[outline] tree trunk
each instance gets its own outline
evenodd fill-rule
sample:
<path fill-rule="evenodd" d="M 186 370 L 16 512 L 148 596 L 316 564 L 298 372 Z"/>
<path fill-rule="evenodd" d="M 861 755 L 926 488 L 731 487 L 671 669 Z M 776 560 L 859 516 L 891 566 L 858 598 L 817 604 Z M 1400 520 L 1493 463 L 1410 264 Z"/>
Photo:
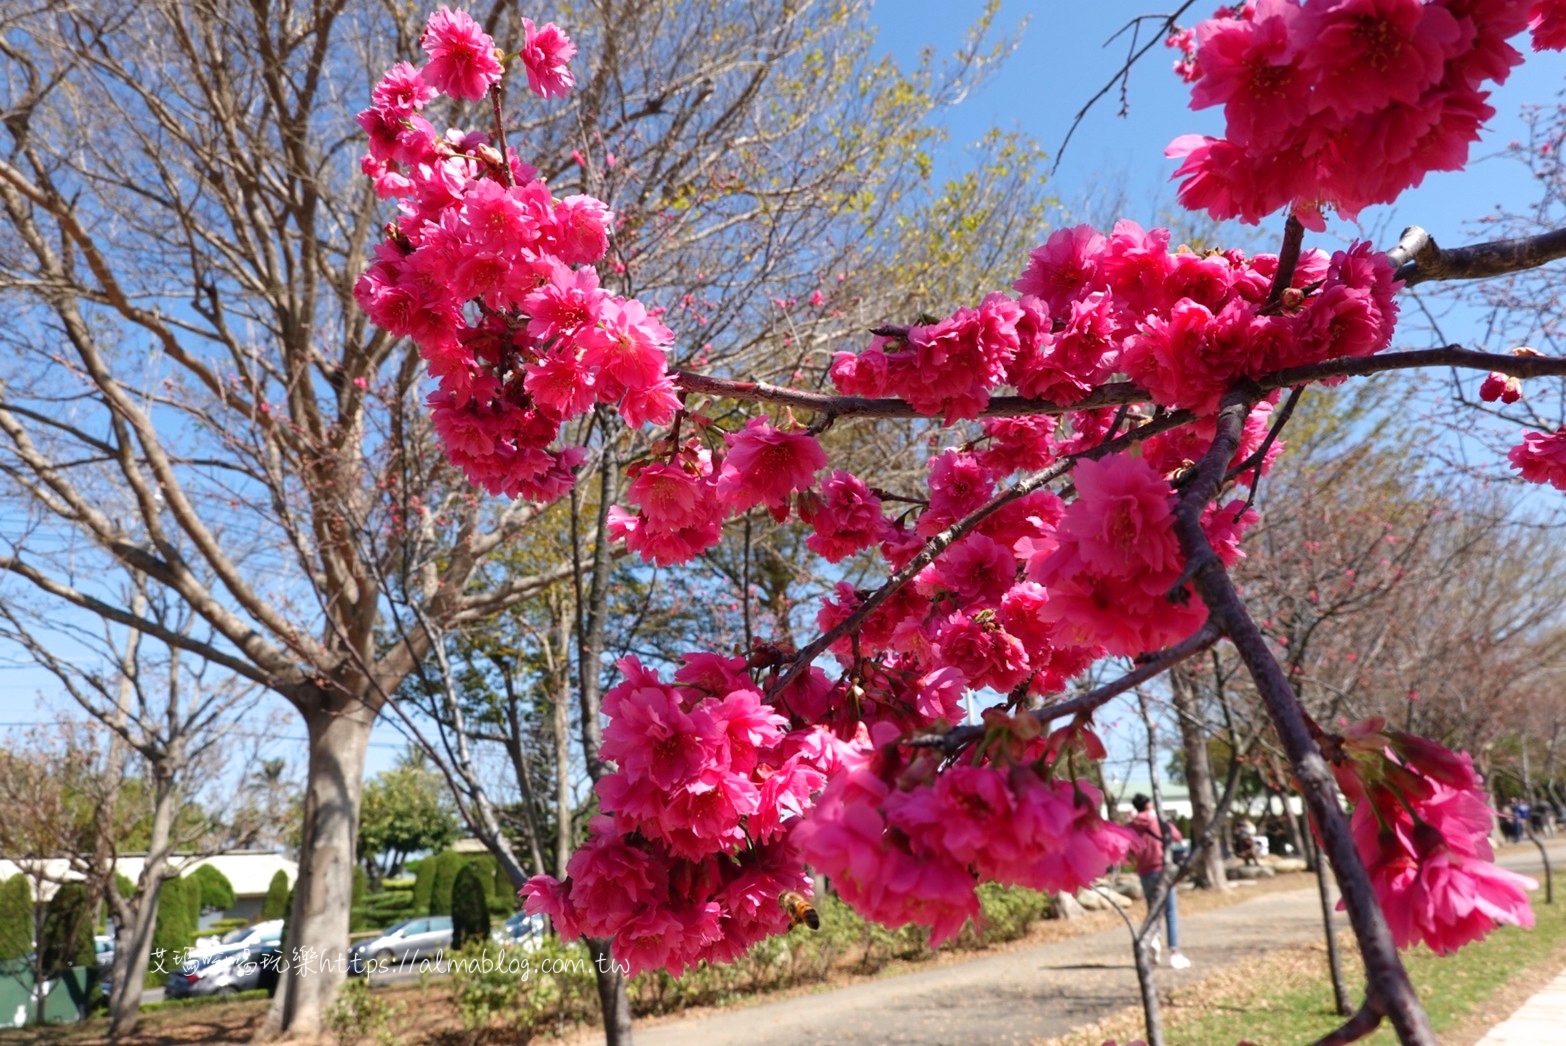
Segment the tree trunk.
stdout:
<path fill-rule="evenodd" d="M 606 1043 L 610 1046 L 617 1044 L 630 1044 L 632 1040 L 632 1022 L 626 986 L 626 968 L 617 964 L 611 954 L 608 940 L 588 938 L 587 942 L 593 954 L 596 970 L 597 987 L 604 1021 Z"/>
<path fill-rule="evenodd" d="M 169 854 L 173 823 L 178 805 L 178 795 L 172 781 L 164 776 L 156 779 L 147 858 L 139 879 L 135 906 L 129 910 L 130 919 L 117 926 L 111 990 L 109 1001 L 110 1018 L 109 1037 L 113 1039 L 132 1033 L 138 1021 L 142 994 L 150 963 L 150 954 L 164 872 Z M 119 912 L 130 906 L 117 906 Z M 118 889 L 111 883 L 110 890 Z"/>
<path fill-rule="evenodd" d="M 1201 838 L 1217 816 L 1217 804 L 1208 745 L 1208 737 L 1202 716 L 1195 674 L 1185 666 L 1177 666 L 1170 671 L 1172 699 L 1179 724 L 1185 763 L 1185 773 L 1193 812 L 1190 836 L 1193 840 Z M 1223 891 L 1229 890 L 1220 846 L 1209 846 L 1199 855 L 1200 863 L 1192 868 L 1191 875 L 1198 886 Z M 1221 833 L 1215 830 L 1214 839 L 1221 838 Z"/>
<path fill-rule="evenodd" d="M 602 732 L 600 698 L 611 564 L 607 531 L 607 510 L 616 497 L 616 477 L 619 461 L 613 437 L 606 428 L 604 457 L 601 463 L 599 497 L 593 529 L 593 556 L 590 585 L 584 605 L 580 592 L 581 564 L 578 559 L 575 576 L 578 580 L 577 624 L 579 727 L 587 772 L 595 783 L 607 770 L 600 756 Z M 604 1021 L 607 1046 L 632 1046 L 632 1026 L 624 972 L 614 963 L 607 941 L 590 941 L 595 954 L 597 984 Z M 583 504 L 573 488 L 573 534 L 575 538 Z"/>
<path fill-rule="evenodd" d="M 258 1037 L 265 1038 L 281 1033 L 302 1036 L 320 1035 L 327 1011 L 344 979 L 363 770 L 375 712 L 362 701 L 344 700 L 305 713 L 309 751 L 300 858 L 285 944 L 288 966 Z"/>
<path fill-rule="evenodd" d="M 1337 1012 L 1343 1016 L 1350 1016 L 1354 1011 L 1342 970 L 1334 917 L 1334 905 L 1328 879 L 1330 870 L 1324 854 L 1317 850 L 1316 875 L 1326 943 L 1329 971 Z"/>
<path fill-rule="evenodd" d="M 1144 1024 L 1147 1046 L 1164 1046 L 1164 1032 L 1161 1015 L 1161 1008 L 1149 952 L 1148 939 L 1145 934 L 1133 938 L 1133 952 L 1144 1016 Z"/>

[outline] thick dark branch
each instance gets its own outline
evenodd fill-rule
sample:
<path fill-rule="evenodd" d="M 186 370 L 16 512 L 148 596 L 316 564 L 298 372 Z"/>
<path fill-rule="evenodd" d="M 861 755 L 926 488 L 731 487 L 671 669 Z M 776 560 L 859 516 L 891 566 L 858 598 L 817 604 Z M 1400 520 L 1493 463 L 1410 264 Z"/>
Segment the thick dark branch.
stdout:
<path fill-rule="evenodd" d="M 1254 386 L 1241 386 L 1224 397 L 1218 416 L 1214 440 L 1183 492 L 1176 512 L 1175 531 L 1187 560 L 1187 571 L 1216 623 L 1224 629 L 1253 680 L 1285 750 L 1302 795 L 1316 821 L 1365 964 L 1370 996 L 1376 998 L 1405 1046 L 1434 1046 L 1436 1039 L 1402 964 L 1339 802 L 1335 782 L 1285 674 L 1245 606 L 1201 526 L 1202 512 L 1219 490 L 1227 464 L 1237 448 L 1245 420 L 1259 395 Z"/>
<path fill-rule="evenodd" d="M 1320 363 L 1286 369 L 1259 378 L 1257 383 L 1264 391 L 1313 382 L 1333 377 L 1361 376 L 1390 371 L 1446 366 L 1474 370 L 1492 371 L 1521 378 L 1566 376 L 1566 358 L 1560 357 L 1487 353 L 1452 345 L 1440 348 L 1389 353 L 1366 357 L 1344 357 Z"/>
<path fill-rule="evenodd" d="M 1379 1026 L 1383 1018 L 1381 1011 L 1374 1004 L 1369 996 L 1355 1014 L 1341 1026 L 1316 1041 L 1312 1046 L 1341 1046 L 1367 1037 Z"/>
<path fill-rule="evenodd" d="M 1407 287 L 1434 280 L 1470 280 L 1504 275 L 1537 267 L 1566 256 L 1566 228 L 1527 237 L 1487 242 L 1448 249 L 1441 249 L 1428 232 L 1415 225 L 1405 230 L 1398 245 L 1388 255 L 1398 267 L 1397 276 Z"/>
<path fill-rule="evenodd" d="M 735 400 L 767 402 L 817 412 L 831 417 L 908 418 L 925 418 L 903 399 L 842 396 L 809 392 L 758 381 L 742 381 L 709 376 L 678 370 L 674 375 L 676 383 L 682 391 L 704 393 Z M 1130 381 L 1104 384 L 1084 398 L 1067 405 L 1017 396 L 993 397 L 986 408 L 980 412 L 980 417 L 1003 417 L 1033 415 L 1060 415 L 1069 412 L 1146 401 L 1148 393 Z"/>

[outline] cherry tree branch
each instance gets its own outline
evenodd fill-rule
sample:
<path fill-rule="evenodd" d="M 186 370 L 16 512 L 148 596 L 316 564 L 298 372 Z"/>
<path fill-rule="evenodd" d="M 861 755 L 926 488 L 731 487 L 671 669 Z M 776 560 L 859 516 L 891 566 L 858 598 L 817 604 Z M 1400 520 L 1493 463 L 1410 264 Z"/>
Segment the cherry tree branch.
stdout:
<path fill-rule="evenodd" d="M 1241 385 L 1225 396 L 1219 411 L 1213 443 L 1195 469 L 1177 507 L 1174 529 L 1187 560 L 1187 571 L 1214 622 L 1224 629 L 1250 674 L 1272 720 L 1302 794 L 1319 829 L 1364 960 L 1370 996 L 1378 1000 L 1405 1046 L 1434 1046 L 1436 1040 L 1403 965 L 1340 806 L 1334 781 L 1290 684 L 1201 527 L 1201 513 L 1218 493 L 1228 463 L 1238 446 L 1245 420 L 1261 392 L 1253 385 Z"/>
<path fill-rule="evenodd" d="M 1121 450 L 1153 435 L 1187 423 L 1195 417 L 1188 411 L 1178 411 L 1163 415 L 1116 438 L 1060 460 L 1050 467 L 1019 483 L 929 539 L 921 551 L 860 604 L 842 622 L 820 635 L 797 654 L 788 669 L 768 690 L 769 697 L 778 694 L 834 643 L 847 634 L 854 633 L 871 614 L 945 550 L 1001 508 L 1044 487 L 1070 470 L 1078 460 L 1090 460 Z"/>
<path fill-rule="evenodd" d="M 1220 630 L 1210 622 L 1186 639 L 1163 650 L 1147 655 L 1136 668 L 1111 682 L 1067 700 L 1047 705 L 1030 713 L 1042 724 L 1047 724 L 1055 720 L 1092 712 L 1110 700 L 1163 673 L 1172 667 L 1214 646 L 1222 636 Z M 980 723 L 955 728 L 940 734 L 921 735 L 907 742 L 910 746 L 939 748 L 947 757 L 953 756 L 969 745 L 982 738 L 987 728 Z"/>
<path fill-rule="evenodd" d="M 1352 1017 L 1339 1027 L 1316 1041 L 1312 1046 L 1341 1046 L 1367 1037 L 1382 1023 L 1383 1015 L 1379 1008 L 1374 1004 L 1372 996 L 1367 996 L 1365 1001 Z"/>
<path fill-rule="evenodd" d="M 822 413 L 830 419 L 853 417 L 908 419 L 925 417 L 904 400 L 890 397 L 878 398 L 817 393 L 794 389 L 765 382 L 736 380 L 699 374 L 688 371 L 674 371 L 673 378 L 681 391 L 703 393 L 740 401 L 765 402 Z M 1018 396 L 992 397 L 987 407 L 980 411 L 979 417 L 1003 417 L 1037 415 L 1059 415 L 1069 412 L 1145 401 L 1150 398 L 1145 390 L 1131 382 L 1113 382 L 1101 386 L 1083 399 L 1067 404 Z"/>
<path fill-rule="evenodd" d="M 1327 379 L 1431 367 L 1446 367 L 1500 373 L 1521 378 L 1566 377 L 1566 357 L 1538 356 L 1483 352 L 1454 345 L 1439 348 L 1387 353 L 1363 357 L 1345 357 L 1281 370 L 1257 377 L 1255 385 L 1262 391 L 1293 387 Z M 821 413 L 831 420 L 818 426 L 818 431 L 837 419 L 852 417 L 902 419 L 925 417 L 904 400 L 815 393 L 757 381 L 745 381 L 678 371 L 673 374 L 680 389 L 749 402 L 763 402 Z M 993 396 L 979 417 L 1005 417 L 1049 415 L 1150 401 L 1149 392 L 1131 381 L 1105 383 L 1081 400 L 1066 404 L 1018 396 Z"/>
<path fill-rule="evenodd" d="M 1432 236 L 1420 226 L 1410 226 L 1403 232 L 1400 242 L 1387 254 L 1397 266 L 1397 277 L 1408 287 L 1433 280 L 1467 280 L 1494 277 L 1537 267 L 1566 256 L 1566 229 L 1558 229 L 1532 236 L 1481 243 L 1446 249 L 1440 248 Z"/>

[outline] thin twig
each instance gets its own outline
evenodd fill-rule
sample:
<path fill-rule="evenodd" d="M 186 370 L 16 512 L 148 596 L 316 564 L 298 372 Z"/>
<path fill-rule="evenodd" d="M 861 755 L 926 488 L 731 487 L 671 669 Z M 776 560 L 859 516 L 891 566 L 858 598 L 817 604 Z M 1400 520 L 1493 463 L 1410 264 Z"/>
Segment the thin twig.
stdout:
<path fill-rule="evenodd" d="M 1171 667 L 1212 647 L 1222 637 L 1219 629 L 1210 622 L 1186 639 L 1151 655 L 1136 669 L 1107 684 L 1073 698 L 1045 706 L 1029 713 L 1043 725 L 1059 719 L 1090 713 L 1108 701 L 1163 673 Z M 983 737 L 986 727 L 980 724 L 959 726 L 942 734 L 922 734 L 906 743 L 916 747 L 940 748 L 947 757 L 954 756 L 967 746 Z"/>

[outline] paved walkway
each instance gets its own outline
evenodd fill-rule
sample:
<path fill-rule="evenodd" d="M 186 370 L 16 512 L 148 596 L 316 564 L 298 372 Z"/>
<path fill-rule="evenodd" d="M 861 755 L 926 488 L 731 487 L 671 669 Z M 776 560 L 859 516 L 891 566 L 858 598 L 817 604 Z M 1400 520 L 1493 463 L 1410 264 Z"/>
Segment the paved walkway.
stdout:
<path fill-rule="evenodd" d="M 1024 1044 L 1065 1033 L 1135 1002 L 1139 995 L 1123 927 L 860 983 L 833 990 L 637 1028 L 637 1046 L 793 1046 L 797 1044 L 850 1043 L 926 1046 L 949 1044 Z M 1308 888 L 1258 896 L 1229 907 L 1181 917 L 1182 950 L 1194 961 L 1191 970 L 1158 969 L 1159 982 L 1172 985 L 1190 981 L 1237 958 L 1321 939 L 1319 900 L 1312 879 Z"/>
<path fill-rule="evenodd" d="M 1476 1046 L 1545 1046 L 1552 1043 L 1566 1043 L 1566 971 L 1565 970 L 1541 991 L 1532 996 L 1510 1018 L 1493 1028 Z"/>

